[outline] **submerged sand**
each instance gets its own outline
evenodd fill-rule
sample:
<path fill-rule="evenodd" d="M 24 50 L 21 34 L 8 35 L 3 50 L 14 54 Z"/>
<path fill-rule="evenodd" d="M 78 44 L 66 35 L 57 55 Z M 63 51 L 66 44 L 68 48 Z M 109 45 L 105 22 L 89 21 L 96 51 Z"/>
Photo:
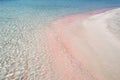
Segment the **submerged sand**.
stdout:
<path fill-rule="evenodd" d="M 116 9 L 108 11 L 107 11 L 103 13 L 97 14 L 93 12 L 93 13 L 82 14 L 74 15 L 69 16 L 58 20 L 52 23 L 50 28 L 47 30 L 46 34 L 48 50 L 49 55 L 53 61 L 51 64 L 54 72 L 54 79 L 52 80 L 119 80 L 120 78 L 120 68 L 119 70 L 120 62 L 120 40 L 116 37 L 114 33 L 111 32 L 108 25 L 110 25 L 109 20 L 116 15 L 116 11 L 118 14 L 120 11 L 120 9 Z M 94 17 L 93 15 L 94 13 Z"/>

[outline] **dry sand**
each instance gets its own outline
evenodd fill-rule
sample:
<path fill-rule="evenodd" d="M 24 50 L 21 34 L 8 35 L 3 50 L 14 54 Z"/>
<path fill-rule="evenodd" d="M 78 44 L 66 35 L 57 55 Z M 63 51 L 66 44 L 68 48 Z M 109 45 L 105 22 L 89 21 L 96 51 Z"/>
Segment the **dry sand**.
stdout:
<path fill-rule="evenodd" d="M 52 80 L 119 80 L 120 78 L 120 68 L 119 70 L 120 62 L 120 42 L 112 32 L 107 28 L 109 23 L 107 22 L 110 18 L 114 16 L 116 11 L 117 12 L 120 11 L 119 9 L 114 9 L 116 10 L 107 11 L 103 13 L 99 14 L 98 13 L 100 12 L 87 13 L 85 14 L 71 15 L 67 17 L 57 20 L 51 24 L 51 26 L 46 32 L 46 36 L 48 49 L 48 53 L 52 61 L 51 66 L 54 73 L 54 79 Z"/>

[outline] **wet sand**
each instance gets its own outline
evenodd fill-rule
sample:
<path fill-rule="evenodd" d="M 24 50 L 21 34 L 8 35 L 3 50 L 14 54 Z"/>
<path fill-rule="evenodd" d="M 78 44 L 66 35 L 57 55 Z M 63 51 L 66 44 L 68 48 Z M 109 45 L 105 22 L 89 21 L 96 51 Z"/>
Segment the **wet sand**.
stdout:
<path fill-rule="evenodd" d="M 103 11 L 99 11 L 81 14 L 71 15 L 57 20 L 52 23 L 51 22 L 51 27 L 47 29 L 46 33 L 46 37 L 48 49 L 48 55 L 50 56 L 50 60 L 52 60 L 51 66 L 54 73 L 54 80 L 117 80 L 120 78 L 119 73 L 120 75 L 120 68 L 119 70 L 120 63 L 119 65 L 120 57 L 120 42 L 107 28 L 107 24 L 109 24 L 105 21 L 108 19 L 113 15 L 111 14 L 104 14 L 108 11 L 105 12 L 103 9 Z"/>

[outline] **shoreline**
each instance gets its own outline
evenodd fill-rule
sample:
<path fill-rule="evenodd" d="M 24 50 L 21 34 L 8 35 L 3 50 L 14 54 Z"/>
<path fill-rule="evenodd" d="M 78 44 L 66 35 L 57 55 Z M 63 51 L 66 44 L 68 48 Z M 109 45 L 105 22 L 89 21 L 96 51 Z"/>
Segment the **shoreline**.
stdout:
<path fill-rule="evenodd" d="M 99 11 L 84 13 L 86 14 L 81 14 L 71 15 L 57 20 L 52 23 L 51 22 L 51 26 L 46 32 L 46 38 L 48 49 L 48 54 L 53 58 L 50 60 L 53 60 L 52 67 L 57 78 L 59 78 L 60 77 L 60 80 L 77 80 L 82 79 L 82 80 L 86 79 L 93 80 L 118 80 L 113 77 L 110 77 L 114 74 L 106 70 L 103 69 L 107 67 L 102 63 L 108 64 L 107 65 L 108 68 L 110 65 L 110 63 L 109 58 L 111 58 L 108 53 L 112 54 L 114 51 L 117 53 L 120 53 L 118 52 L 115 51 L 118 51 L 119 47 L 116 48 L 116 44 L 115 46 L 114 44 L 114 40 L 109 42 L 107 38 L 106 40 L 103 32 L 101 36 L 101 32 L 99 33 L 99 30 L 95 27 L 97 24 L 95 25 L 93 23 L 89 25 L 87 24 L 85 25 L 83 24 L 84 20 L 88 19 L 88 17 L 93 16 L 97 14 L 106 12 L 106 10 L 101 11 L 100 9 Z M 103 56 L 104 54 L 109 56 L 108 60 L 107 57 Z M 112 65 L 111 69 L 116 67 Z M 106 29 L 102 28 L 102 30 L 106 31 Z M 98 32 L 92 33 L 95 31 L 96 31 L 98 30 Z M 98 35 L 101 37 L 100 40 L 98 36 Z M 113 45 L 112 47 L 108 47 L 111 45 Z M 59 80 L 59 79 L 55 79 L 55 80 Z M 109 43 L 113 42 L 112 44 Z M 94 27 L 92 27 L 90 26 L 94 26 Z M 107 54 L 105 53 L 106 51 L 107 53 Z M 110 75 L 112 75 L 111 76 L 107 76 Z M 104 26 L 106 25 L 101 25 Z M 101 38 L 103 38 L 103 41 L 102 39 Z M 108 50 L 111 49 L 110 51 Z M 112 60 L 114 61 L 113 58 Z M 112 50 L 113 47 L 113 51 Z M 112 52 L 110 52 L 111 50 Z M 82 70 L 82 74 L 81 72 Z M 117 77 L 119 77 L 118 75 Z M 91 28 L 93 29 L 90 29 Z M 107 47 L 109 48 L 106 48 Z"/>
<path fill-rule="evenodd" d="M 95 12 L 97 14 L 98 13 L 102 13 L 106 11 L 116 9 L 120 7 L 115 6 L 113 7 L 109 7 L 101 9 L 89 11 L 84 11 L 86 12 L 82 11 L 84 12 L 73 13 L 64 15 L 59 17 L 52 20 L 51 23 L 55 21 L 63 19 L 67 17 L 78 15 L 84 14 L 82 15 L 87 14 L 93 14 L 94 16 Z"/>

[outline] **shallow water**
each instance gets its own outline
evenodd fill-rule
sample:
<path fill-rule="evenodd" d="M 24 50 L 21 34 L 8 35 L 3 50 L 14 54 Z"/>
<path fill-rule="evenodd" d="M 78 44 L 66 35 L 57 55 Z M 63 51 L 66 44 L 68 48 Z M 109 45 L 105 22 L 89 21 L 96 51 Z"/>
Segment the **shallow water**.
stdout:
<path fill-rule="evenodd" d="M 91 0 L 92 1 L 86 0 L 0 0 L 0 80 L 48 80 L 54 80 L 53 77 L 54 73 L 50 66 L 51 66 L 51 61 L 53 60 L 48 60 L 50 56 L 46 55 L 49 53 L 46 53 L 47 49 L 46 43 L 44 37 L 44 32 L 47 27 L 49 27 L 50 22 L 56 19 L 69 14 L 73 14 L 81 12 L 85 12 L 100 9 L 111 7 L 115 7 L 120 6 L 120 1 L 118 0 Z M 48 72 L 45 71 L 50 71 Z"/>

